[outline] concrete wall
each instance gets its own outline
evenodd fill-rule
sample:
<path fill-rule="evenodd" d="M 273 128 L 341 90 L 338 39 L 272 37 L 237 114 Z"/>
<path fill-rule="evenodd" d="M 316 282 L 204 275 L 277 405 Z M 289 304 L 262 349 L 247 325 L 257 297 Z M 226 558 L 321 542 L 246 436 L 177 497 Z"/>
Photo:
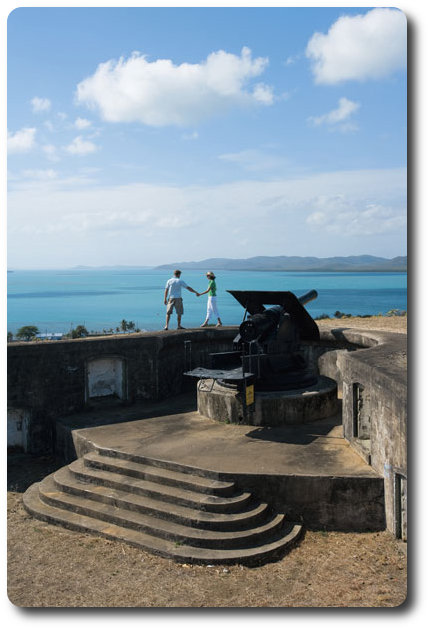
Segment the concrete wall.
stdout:
<path fill-rule="evenodd" d="M 400 538 L 407 540 L 407 517 L 406 512 L 407 488 L 407 335 L 373 331 L 343 330 L 339 329 L 323 332 L 322 341 L 336 339 L 354 344 L 362 348 L 351 352 L 338 351 L 319 361 L 323 374 L 325 366 L 332 377 L 337 373 L 342 382 L 343 397 L 342 408 L 344 435 L 355 451 L 363 457 L 384 479 L 385 504 L 387 529 Z"/>
<path fill-rule="evenodd" d="M 23 450 L 25 453 L 28 449 L 28 429 L 31 415 L 29 409 L 9 408 L 7 410 L 7 443 L 8 447 Z"/>
<path fill-rule="evenodd" d="M 62 341 L 17 343 L 8 344 L 8 436 L 10 443 L 36 455 L 54 450 L 54 430 L 56 418 L 84 410 L 94 396 L 115 396 L 127 403 L 142 400 L 155 401 L 164 399 L 195 387 L 193 380 L 183 376 L 183 371 L 199 366 L 209 366 L 208 355 L 213 352 L 229 351 L 237 331 L 235 327 L 218 329 L 160 332 Z M 320 342 L 311 343 L 303 348 L 312 364 L 324 375 L 336 380 L 342 396 L 344 435 L 354 449 L 380 474 L 384 481 L 387 528 L 399 537 L 406 539 L 407 459 L 407 394 L 406 335 L 338 328 L 332 330 L 322 329 Z"/>
<path fill-rule="evenodd" d="M 129 404 L 142 400 L 155 401 L 164 399 L 195 387 L 193 380 L 183 376 L 183 371 L 199 366 L 208 366 L 208 353 L 230 350 L 237 328 L 224 327 L 216 330 L 210 329 L 175 332 L 143 333 L 124 336 L 113 336 L 60 341 L 26 342 L 8 344 L 8 422 L 10 445 L 21 445 L 26 452 L 40 454 L 53 451 L 55 421 L 58 416 L 68 415 L 84 410 L 94 397 L 116 397 Z M 19 419 L 25 414 L 25 425 Z"/>
<path fill-rule="evenodd" d="M 106 357 L 92 360 L 87 362 L 86 369 L 86 397 L 88 401 L 93 398 L 116 397 L 122 400 L 127 400 L 126 360 L 122 357 Z"/>
<path fill-rule="evenodd" d="M 235 475 L 238 486 L 249 491 L 281 512 L 286 512 L 291 520 L 303 521 L 309 529 L 348 531 L 371 531 L 384 530 L 386 525 L 384 510 L 384 482 L 377 478 L 371 479 L 364 477 L 339 477 L 292 475 L 274 475 L 260 474 L 258 475 Z"/>

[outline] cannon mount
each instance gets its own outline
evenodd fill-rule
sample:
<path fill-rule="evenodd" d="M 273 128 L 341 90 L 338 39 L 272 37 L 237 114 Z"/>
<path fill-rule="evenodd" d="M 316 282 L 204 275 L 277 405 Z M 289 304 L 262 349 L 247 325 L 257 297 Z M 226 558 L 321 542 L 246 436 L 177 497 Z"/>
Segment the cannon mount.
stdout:
<path fill-rule="evenodd" d="M 316 291 L 312 291 L 298 298 L 290 291 L 228 291 L 228 292 L 245 308 L 244 318 L 239 327 L 239 333 L 234 340 L 232 351 L 210 354 L 211 364 L 210 368 L 199 367 L 184 374 L 201 379 L 211 378 L 229 387 L 245 390 L 252 383 L 257 391 L 275 391 L 296 389 L 309 386 L 317 382 L 319 376 L 308 365 L 306 359 L 300 351 L 300 341 L 319 341 L 319 330 L 316 324 L 303 305 L 317 297 Z"/>

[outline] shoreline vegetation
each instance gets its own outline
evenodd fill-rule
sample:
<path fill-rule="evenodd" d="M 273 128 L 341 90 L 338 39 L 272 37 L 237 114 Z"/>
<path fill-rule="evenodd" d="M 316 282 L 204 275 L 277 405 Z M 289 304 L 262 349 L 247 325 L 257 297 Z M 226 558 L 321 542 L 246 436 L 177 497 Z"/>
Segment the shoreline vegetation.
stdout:
<path fill-rule="evenodd" d="M 385 314 L 371 315 L 354 315 L 336 311 L 334 315 L 322 314 L 314 318 L 320 327 L 332 327 L 341 323 L 351 328 L 381 329 L 396 332 L 407 332 L 407 311 L 396 309 L 392 309 Z M 144 330 L 136 327 L 135 323 L 124 319 L 118 326 L 100 331 L 88 331 L 82 324 L 64 334 L 60 333 L 41 334 L 37 326 L 31 325 L 21 327 L 15 335 L 8 331 L 7 343 L 32 341 L 41 342 L 94 337 L 159 332 Z M 214 327 L 214 324 L 207 327 Z"/>

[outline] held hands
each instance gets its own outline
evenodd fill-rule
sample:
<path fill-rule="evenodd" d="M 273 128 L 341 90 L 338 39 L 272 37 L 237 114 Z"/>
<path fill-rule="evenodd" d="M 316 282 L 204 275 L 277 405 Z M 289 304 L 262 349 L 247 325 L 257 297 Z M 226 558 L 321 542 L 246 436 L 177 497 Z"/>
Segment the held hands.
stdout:
<path fill-rule="evenodd" d="M 195 293 L 197 297 L 200 297 L 201 294 L 197 292 Z"/>

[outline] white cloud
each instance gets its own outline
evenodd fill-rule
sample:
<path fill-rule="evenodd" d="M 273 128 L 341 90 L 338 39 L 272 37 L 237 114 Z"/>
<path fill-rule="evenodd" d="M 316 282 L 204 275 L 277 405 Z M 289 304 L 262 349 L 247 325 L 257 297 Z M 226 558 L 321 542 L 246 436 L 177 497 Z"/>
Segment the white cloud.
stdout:
<path fill-rule="evenodd" d="M 269 105 L 273 104 L 274 98 L 273 89 L 265 84 L 259 83 L 254 87 L 253 91 L 253 95 L 255 100 L 265 105 Z"/>
<path fill-rule="evenodd" d="M 66 147 L 66 151 L 72 154 L 77 155 L 84 155 L 92 153 L 96 151 L 98 147 L 92 142 L 88 140 L 84 140 L 81 136 L 77 136 L 71 143 L 71 144 Z"/>
<path fill-rule="evenodd" d="M 285 160 L 276 156 L 264 152 L 256 149 L 249 149 L 237 152 L 224 154 L 218 156 L 219 159 L 232 163 L 242 168 L 247 171 L 254 171 L 254 172 L 271 169 L 275 169 L 281 166 L 285 166 Z"/>
<path fill-rule="evenodd" d="M 24 153 L 29 151 L 35 146 L 35 140 L 36 128 L 23 128 L 15 133 L 8 132 L 7 145 L 8 149 L 8 153 Z"/>
<path fill-rule="evenodd" d="M 342 16 L 331 26 L 327 34 L 316 32 L 307 44 L 306 55 L 312 62 L 312 68 L 316 84 L 333 84 L 348 80 L 357 80 L 380 79 L 406 67 L 407 41 L 407 30 L 406 19 L 403 13 L 396 9 L 376 8 L 363 15 L 349 16 Z"/>
<path fill-rule="evenodd" d="M 187 140 L 197 140 L 199 137 L 199 135 L 197 131 L 193 131 L 195 132 L 181 134 L 182 139 Z"/>
<path fill-rule="evenodd" d="M 263 73 L 268 63 L 266 58 L 252 58 L 251 51 L 245 46 L 239 56 L 221 50 L 210 54 L 205 61 L 199 64 L 183 63 L 177 66 L 170 59 L 159 59 L 151 63 L 143 54 L 135 53 L 128 59 L 113 60 L 100 64 L 95 73 L 78 84 L 76 96 L 78 102 L 99 111 L 103 119 L 110 122 L 141 122 L 147 125 L 156 126 L 174 125 L 185 126 L 219 113 L 223 109 L 233 106 L 258 105 L 270 105 L 273 101 L 272 89 L 264 84 L 250 85 L 251 80 Z"/>
<path fill-rule="evenodd" d="M 297 62 L 297 60 L 301 57 L 298 55 L 291 55 L 285 60 L 284 65 L 287 66 L 291 65 Z"/>
<path fill-rule="evenodd" d="M 36 113 L 47 111 L 49 111 L 51 107 L 51 102 L 48 98 L 44 98 L 34 97 L 31 101 L 33 112 Z"/>
<path fill-rule="evenodd" d="M 111 264 L 113 247 L 118 264 L 159 264 L 177 260 L 200 260 L 211 256 L 248 257 L 254 252 L 272 255 L 341 255 L 367 253 L 396 256 L 406 250 L 406 169 L 381 169 L 372 171 L 343 171 L 271 181 L 240 181 L 216 186 L 159 186 L 142 183 L 119 186 L 102 186 L 93 180 L 52 178 L 44 181 L 11 182 L 9 196 L 9 250 L 12 257 L 10 264 L 15 266 L 95 264 Z M 207 239 L 207 229 L 215 220 L 217 233 L 223 238 Z M 37 225 L 31 218 L 38 217 Z"/>
<path fill-rule="evenodd" d="M 85 129 L 91 126 L 92 122 L 87 119 L 79 117 L 75 120 L 74 126 L 78 129 L 80 130 Z"/>
<path fill-rule="evenodd" d="M 28 169 L 23 171 L 23 176 L 28 179 L 43 180 L 51 180 L 57 178 L 58 175 L 57 172 L 52 169 Z"/>
<path fill-rule="evenodd" d="M 55 146 L 51 144 L 47 144 L 42 146 L 42 149 L 47 159 L 53 162 L 56 162 L 60 159 L 58 155 L 57 150 Z"/>
<path fill-rule="evenodd" d="M 354 199 L 344 195 L 338 195 L 330 196 L 324 195 L 314 199 L 309 205 L 316 209 L 307 217 L 306 222 L 311 228 L 315 227 L 319 231 L 323 230 L 326 234 L 338 235 L 347 238 L 351 236 L 371 236 L 384 234 L 406 228 L 406 213 L 400 209 L 392 206 L 388 203 L 373 202 L 363 199 Z"/>
<path fill-rule="evenodd" d="M 309 225 L 314 226 L 319 226 L 323 225 L 327 223 L 327 215 L 320 211 L 316 211 L 307 217 L 306 221 Z"/>
<path fill-rule="evenodd" d="M 359 109 L 360 105 L 359 103 L 350 100 L 344 97 L 341 97 L 338 102 L 338 107 L 323 115 L 315 117 L 310 117 L 309 120 L 313 125 L 318 126 L 324 124 L 332 127 L 336 126 L 343 131 L 355 130 L 356 126 L 346 122 L 352 115 L 355 112 Z"/>

